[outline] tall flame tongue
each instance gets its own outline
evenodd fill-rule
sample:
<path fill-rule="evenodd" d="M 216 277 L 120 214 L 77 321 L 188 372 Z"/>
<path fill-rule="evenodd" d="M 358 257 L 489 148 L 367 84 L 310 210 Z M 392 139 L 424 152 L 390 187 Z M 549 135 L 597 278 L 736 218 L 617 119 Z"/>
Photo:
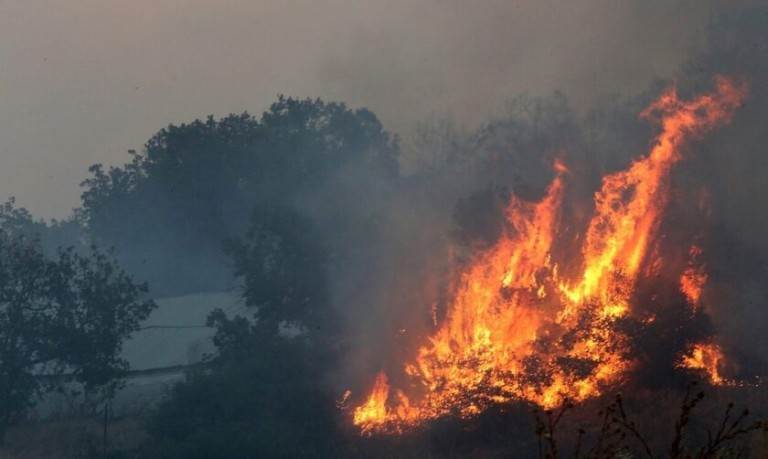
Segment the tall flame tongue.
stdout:
<path fill-rule="evenodd" d="M 627 338 L 611 326 L 617 319 L 631 313 L 631 295 L 656 235 L 667 199 L 669 172 L 681 158 L 681 145 L 727 121 L 745 96 L 746 89 L 723 77 L 716 79 L 716 90 L 689 102 L 679 101 L 675 89 L 670 89 L 640 115 L 644 118 L 658 120 L 662 130 L 649 154 L 623 171 L 605 177 L 595 197 L 595 213 L 588 226 L 582 247 L 583 261 L 577 274 L 563 279 L 550 251 L 557 231 L 566 167 L 555 164 L 556 176 L 540 203 L 528 203 L 512 197 L 505 212 L 510 228 L 491 248 L 476 256 L 462 274 L 444 322 L 427 344 L 419 350 L 415 363 L 404 366 L 411 383 L 413 401 L 401 391 L 392 394 L 385 375 L 380 373 L 369 398 L 354 410 L 353 421 L 365 434 L 374 431 L 394 432 L 451 413 L 466 417 L 479 413 L 491 404 L 523 399 L 549 409 L 566 397 L 576 402 L 599 395 L 605 387 L 617 383 L 631 366 L 623 351 L 627 348 Z"/>

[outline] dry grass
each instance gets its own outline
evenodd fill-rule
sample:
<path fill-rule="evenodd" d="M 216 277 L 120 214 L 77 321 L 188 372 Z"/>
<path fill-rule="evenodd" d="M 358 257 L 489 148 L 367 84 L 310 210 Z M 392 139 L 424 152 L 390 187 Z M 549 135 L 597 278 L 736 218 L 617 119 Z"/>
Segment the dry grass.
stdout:
<path fill-rule="evenodd" d="M 0 459 L 79 458 L 91 457 L 103 451 L 103 419 L 98 416 L 88 418 L 70 418 L 23 423 L 11 429 L 7 435 L 5 445 L 0 451 Z M 107 451 L 133 450 L 145 438 L 144 425 L 147 415 L 134 415 L 109 420 L 107 434 Z"/>
<path fill-rule="evenodd" d="M 351 457 L 402 458 L 477 458 L 535 457 L 536 423 L 524 405 L 510 412 L 482 417 L 469 421 L 449 419 L 439 421 L 421 431 L 407 435 L 362 439 L 356 431 L 351 433 L 348 446 Z M 743 407 L 753 408 L 756 412 L 748 417 L 743 426 L 766 417 L 768 388 L 756 388 L 705 388 L 706 396 L 689 411 L 690 418 L 683 427 L 681 446 L 685 453 L 680 458 L 696 457 L 762 459 L 768 458 L 768 431 L 758 430 L 743 434 L 713 454 L 701 456 L 695 455 L 696 449 L 707 445 L 706 431 L 716 434 L 729 401 L 739 401 L 731 412 L 731 421 L 739 416 Z M 5 447 L 0 450 L 0 459 L 55 458 L 87 458 L 102 457 L 102 419 L 98 416 L 76 417 L 24 423 L 9 431 Z M 682 399 L 679 391 L 635 391 L 610 413 L 619 420 L 613 427 L 632 426 L 645 439 L 654 457 L 669 457 L 669 449 L 676 436 L 676 424 L 680 419 Z M 557 438 L 558 457 L 573 457 L 579 429 L 584 429 L 580 457 L 588 457 L 598 438 L 606 415 L 596 416 L 612 400 L 608 400 L 595 400 L 568 410 L 557 423 L 547 419 L 545 413 L 539 412 L 545 425 L 538 424 L 540 439 L 550 441 L 544 434 L 554 433 Z M 108 427 L 108 451 L 134 452 L 146 437 L 145 422 L 150 412 L 110 420 Z M 625 443 L 633 452 L 635 458 L 648 457 L 630 429 L 625 431 Z M 619 457 L 596 454 L 591 457 Z M 522 447 L 528 443 L 534 451 Z"/>
<path fill-rule="evenodd" d="M 709 397 L 692 384 L 682 400 L 674 392 L 654 391 L 634 394 L 632 403 L 626 403 L 620 394 L 610 403 L 598 408 L 594 401 L 578 408 L 566 402 L 558 410 L 536 411 L 536 434 L 539 441 L 539 457 L 550 459 L 562 457 L 596 458 L 635 457 L 655 458 L 668 457 L 679 459 L 703 458 L 768 458 L 768 425 L 759 419 L 765 419 L 765 388 L 746 394 L 743 388 L 707 388 L 714 397 Z M 736 400 L 750 399 L 749 395 L 763 395 L 751 405 L 763 411 L 754 416 L 746 407 L 750 404 L 723 402 L 728 397 L 737 395 Z M 599 414 L 598 418 L 591 416 L 595 411 Z"/>

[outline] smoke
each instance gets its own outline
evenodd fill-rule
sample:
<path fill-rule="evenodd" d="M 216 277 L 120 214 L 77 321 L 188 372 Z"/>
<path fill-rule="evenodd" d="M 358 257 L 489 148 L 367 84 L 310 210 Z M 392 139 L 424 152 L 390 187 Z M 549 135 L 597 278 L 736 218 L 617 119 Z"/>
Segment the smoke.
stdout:
<path fill-rule="evenodd" d="M 724 342 L 735 354 L 744 356 L 744 370 L 765 372 L 767 368 L 765 317 L 768 295 L 763 286 L 768 282 L 768 243 L 764 236 L 768 223 L 768 206 L 765 173 L 768 164 L 765 153 L 768 135 L 763 127 L 768 117 L 768 9 L 763 8 L 725 13 L 715 17 L 709 29 L 707 51 L 687 62 L 681 71 L 680 86 L 695 91 L 713 73 L 731 74 L 744 79 L 750 84 L 750 95 L 731 124 L 696 146 L 696 154 L 700 159 L 688 163 L 686 172 L 698 179 L 698 186 L 708 190 L 711 201 L 711 227 L 707 258 L 712 274 L 712 299 L 716 304 L 711 313 Z"/>
<path fill-rule="evenodd" d="M 36 213 L 58 216 L 76 203 L 83 172 L 92 162 L 122 163 L 123 151 L 170 121 L 263 108 L 279 93 L 322 98 L 370 108 L 390 130 L 401 134 L 402 177 L 390 182 L 370 172 L 365 164 L 354 164 L 334 172 L 310 195 L 302 196 L 296 206 L 310 215 L 327 238 L 334 260 L 330 277 L 333 299 L 347 333 L 340 344 L 346 359 L 330 381 L 339 392 L 350 386 L 358 393 L 367 389 L 375 372 L 407 360 L 444 315 L 445 297 L 462 263 L 477 248 L 493 240 L 501 223 L 500 211 L 510 194 L 537 200 L 552 177 L 552 160 L 563 159 L 572 171 L 567 218 L 580 223 L 589 218 L 591 198 L 604 174 L 625 168 L 635 156 L 646 152 L 654 130 L 636 116 L 673 79 L 684 93 L 699 93 L 720 73 L 748 79 L 752 95 L 730 125 L 691 147 L 691 157 L 674 176 L 674 187 L 692 191 L 677 202 L 682 209 L 704 190 L 712 203 L 704 254 L 711 280 L 708 293 L 715 325 L 727 348 L 765 366 L 768 262 L 766 183 L 768 132 L 768 13 L 760 0 L 684 0 L 489 2 L 392 0 L 373 4 L 342 0 L 323 2 L 183 2 L 168 0 L 159 7 L 144 1 L 125 4 L 118 14 L 94 1 L 70 6 L 71 11 L 51 10 L 41 1 L 7 6 L 0 19 L 0 41 L 8 45 L 8 76 L 3 79 L 0 133 L 6 152 L 21 165 L 0 169 L 0 195 L 15 194 Z M 47 35 L 27 26 L 37 16 Z"/>
<path fill-rule="evenodd" d="M 246 110 L 256 113 L 267 107 L 278 93 L 343 101 L 372 109 L 390 130 L 405 133 L 431 113 L 453 112 L 459 125 L 480 123 L 504 107 L 502 102 L 524 92 L 541 97 L 561 88 L 579 111 L 588 108 L 604 92 L 627 94 L 642 91 L 652 78 L 673 76 L 682 61 L 705 46 L 705 28 L 712 14 L 746 5 L 760 5 L 760 0 L 703 0 L 614 2 L 603 0 L 573 2 L 543 1 L 422 1 L 392 0 L 366 5 L 352 0 L 264 2 L 230 0 L 218 2 L 165 0 L 160 2 L 144 0 L 114 4 L 90 1 L 61 5 L 45 0 L 6 2 L 0 7 L 0 38 L 3 75 L 0 81 L 0 136 L 5 157 L 14 161 L 0 170 L 0 196 L 13 195 L 36 215 L 61 218 L 78 205 L 83 171 L 92 164 L 120 165 L 127 149 L 136 148 L 161 126 L 213 114 L 221 116 Z"/>
<path fill-rule="evenodd" d="M 597 0 L 579 2 L 486 2 L 481 5 L 460 1 L 388 2 L 356 15 L 345 34 L 348 38 L 329 54 L 318 73 L 324 91 L 353 103 L 372 107 L 389 127 L 402 130 L 432 112 L 450 112 L 462 121 L 473 124 L 484 121 L 489 114 L 502 108 L 500 103 L 524 92 L 540 96 L 557 89 L 564 91 L 577 109 L 587 109 L 601 96 L 607 93 L 633 94 L 643 91 L 652 79 L 672 77 L 683 61 L 706 47 L 705 29 L 711 17 L 723 10 L 760 2 L 690 1 L 641 1 L 620 3 Z"/>
<path fill-rule="evenodd" d="M 710 280 L 705 295 L 706 313 L 714 319 L 684 333 L 707 335 L 713 332 L 731 358 L 729 371 L 747 379 L 766 370 L 765 319 L 768 246 L 763 235 L 768 224 L 765 182 L 765 131 L 768 66 L 768 10 L 761 8 L 720 12 L 717 1 L 701 9 L 691 8 L 684 21 L 673 14 L 663 17 L 659 4 L 635 5 L 629 10 L 637 25 L 624 33 L 641 38 L 658 29 L 644 23 L 657 21 L 659 30 L 687 29 L 680 24 L 700 24 L 700 34 L 680 40 L 688 45 L 668 48 L 647 42 L 649 72 L 636 75 L 638 81 L 601 74 L 588 85 L 578 86 L 579 75 L 591 66 L 574 62 L 554 77 L 563 91 L 543 96 L 501 97 L 506 86 L 487 74 L 478 86 L 502 92 L 491 95 L 475 92 L 457 104 L 465 108 L 459 116 L 431 116 L 403 139 L 406 176 L 397 186 L 378 194 L 374 202 L 340 204 L 344 207 L 363 206 L 375 219 L 368 237 L 361 238 L 365 250 L 349 249 L 358 255 L 335 279 L 337 303 L 345 313 L 348 329 L 348 359 L 336 383 L 368 391 L 375 372 L 407 363 L 434 328 L 433 319 L 444 313 L 444 296 L 456 278 L 454 270 L 473 250 L 494 239 L 501 217 L 500 210 L 511 192 L 528 199 L 538 199 L 553 176 L 551 164 L 555 158 L 564 159 L 572 174 L 567 221 L 584 222 L 591 212 L 592 195 L 605 174 L 627 167 L 633 159 L 646 151 L 656 128 L 637 118 L 637 114 L 666 87 L 675 83 L 684 96 L 699 93 L 712 86 L 714 75 L 725 74 L 745 79 L 751 87 L 750 97 L 729 125 L 693 144 L 672 179 L 673 197 L 661 237 L 684 244 L 692 242 L 681 238 L 685 228 L 700 239 Z M 510 7 L 495 5 L 498 14 L 474 41 L 468 39 L 473 15 L 462 24 L 457 14 L 454 40 L 465 32 L 472 59 L 499 57 L 498 66 L 513 65 L 498 52 L 481 53 L 480 41 L 501 35 L 511 40 L 514 32 L 492 24 Z M 403 72 L 409 66 L 387 65 L 367 69 L 376 79 L 345 71 L 337 61 L 328 72 L 354 76 L 361 93 L 373 93 L 380 80 L 405 81 L 410 77 L 401 74 L 384 79 L 387 72 Z M 469 128 L 462 122 L 473 118 L 474 104 L 484 99 L 507 102 L 495 117 Z M 623 64 L 629 70 L 642 54 L 640 49 L 607 61 Z M 428 88 L 418 94 L 406 95 L 401 110 L 420 98 L 430 98 Z M 619 55 L 622 45 L 610 43 L 599 50 L 608 56 Z M 450 91 L 455 102 L 468 93 Z M 608 13 L 594 5 L 596 15 Z M 455 85 L 473 87 L 467 80 Z M 683 9 L 683 2 L 667 7 Z M 654 65 L 670 65 L 664 72 Z"/>

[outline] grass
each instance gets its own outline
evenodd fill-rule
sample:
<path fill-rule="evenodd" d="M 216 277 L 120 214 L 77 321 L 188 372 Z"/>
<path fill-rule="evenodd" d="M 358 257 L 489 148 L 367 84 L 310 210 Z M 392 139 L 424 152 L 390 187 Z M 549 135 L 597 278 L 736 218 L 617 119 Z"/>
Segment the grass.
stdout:
<path fill-rule="evenodd" d="M 559 427 L 567 413 L 576 407 L 566 399 L 556 410 L 534 410 L 538 443 L 538 455 L 540 459 L 555 459 L 563 457 L 592 458 L 644 457 L 650 459 L 665 457 L 675 459 L 743 457 L 766 458 L 768 454 L 766 443 L 768 435 L 768 422 L 752 419 L 748 409 L 737 409 L 734 403 L 730 402 L 717 414 L 712 414 L 711 406 L 702 419 L 696 419 L 697 412 L 705 398 L 704 392 L 698 390 L 696 383 L 690 383 L 677 409 L 677 416 L 672 415 L 672 404 L 651 404 L 654 408 L 640 417 L 644 422 L 635 421 L 628 411 L 622 394 L 616 395 L 614 401 L 598 411 L 599 422 L 588 427 L 579 427 L 573 441 L 573 433 L 569 439 L 573 446 L 573 454 L 561 454 L 563 447 L 559 443 L 559 436 L 569 437 L 561 434 Z"/>
<path fill-rule="evenodd" d="M 491 459 L 528 458 L 552 459 L 567 458 L 591 459 L 612 458 L 729 458 L 768 459 L 768 432 L 764 423 L 757 421 L 768 414 L 768 389 L 761 387 L 707 387 L 703 397 L 696 386 L 690 386 L 687 394 L 672 390 L 627 390 L 632 396 L 616 396 L 593 400 L 576 405 L 565 402 L 557 409 L 549 411 L 533 409 L 522 404 L 504 406 L 469 420 L 450 418 L 435 421 L 418 430 L 401 435 L 360 438 L 352 457 L 389 458 L 465 458 Z M 763 411 L 753 414 L 744 412 L 744 405 Z M 740 404 L 731 404 L 728 400 L 739 400 Z"/>
<path fill-rule="evenodd" d="M 442 459 L 447 458 L 578 458 L 582 459 L 619 458 L 729 458 L 768 459 L 768 430 L 756 419 L 766 416 L 766 411 L 750 414 L 744 413 L 744 405 L 767 411 L 768 389 L 760 387 L 705 388 L 706 396 L 702 396 L 697 386 L 689 386 L 687 394 L 669 390 L 644 390 L 628 391 L 632 396 L 616 396 L 575 405 L 566 402 L 558 409 L 550 411 L 534 411 L 522 404 L 497 407 L 473 419 L 444 418 L 402 435 L 361 438 L 358 432 L 350 427 L 345 446 L 349 457 Z M 10 429 L 4 448 L 0 449 L 0 459 L 55 458 L 131 458 L 146 437 L 145 426 L 151 411 L 109 420 L 107 454 L 103 454 L 103 418 L 97 415 L 90 417 L 74 416 L 42 421 L 30 421 Z M 739 404 L 731 404 L 728 400 L 739 400 Z"/>
<path fill-rule="evenodd" d="M 90 417 L 65 417 L 58 419 L 26 422 L 16 426 L 8 432 L 4 447 L 0 449 L 0 459 L 79 458 L 109 457 L 109 453 L 134 450 L 146 437 L 144 426 L 147 414 L 139 414 L 109 420 L 107 434 L 107 454 L 104 454 L 103 429 L 103 420 L 100 416 Z"/>

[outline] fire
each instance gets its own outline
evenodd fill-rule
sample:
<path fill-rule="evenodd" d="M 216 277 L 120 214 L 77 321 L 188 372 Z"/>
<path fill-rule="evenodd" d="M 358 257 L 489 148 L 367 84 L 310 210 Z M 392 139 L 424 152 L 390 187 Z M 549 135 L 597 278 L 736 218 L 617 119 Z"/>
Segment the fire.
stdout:
<path fill-rule="evenodd" d="M 726 384 L 730 382 L 720 374 L 720 368 L 725 358 L 719 346 L 709 343 L 699 343 L 692 346 L 688 353 L 683 355 L 677 366 L 699 371 L 703 373 L 711 383 L 718 385 Z"/>
<path fill-rule="evenodd" d="M 680 289 L 693 307 L 698 307 L 702 291 L 708 277 L 703 266 L 697 265 L 697 261 L 703 250 L 694 244 L 689 251 L 690 257 L 689 263 L 681 275 L 679 280 L 680 284 Z"/>
<path fill-rule="evenodd" d="M 414 362 L 405 366 L 405 372 L 412 385 L 408 395 L 399 390 L 393 394 L 384 373 L 379 373 L 368 399 L 354 410 L 353 421 L 363 432 L 382 431 L 396 432 L 424 421 L 449 414 L 471 417 L 491 405 L 520 399 L 551 409 L 565 397 L 577 402 L 601 394 L 605 388 L 620 382 L 632 365 L 626 355 L 628 337 L 615 326 L 618 320 L 631 314 L 633 289 L 646 268 L 663 262 L 662 258 L 649 255 L 656 239 L 667 201 L 670 171 L 683 157 L 682 148 L 687 142 L 728 121 L 745 96 L 745 88 L 726 78 L 717 78 L 715 91 L 687 102 L 680 100 L 672 88 L 641 113 L 641 117 L 659 122 L 661 130 L 649 153 L 624 170 L 605 177 L 600 190 L 595 195 L 595 210 L 583 236 L 582 261 L 558 260 L 551 249 L 559 233 L 560 213 L 568 168 L 559 161 L 554 165 L 555 177 L 541 202 L 531 203 L 512 197 L 505 211 L 508 229 L 492 247 L 474 257 L 460 277 L 444 320 L 429 341 L 419 349 Z M 698 302 L 706 277 L 691 264 L 681 276 L 681 288 L 693 305 Z M 701 345 L 683 365 L 691 368 L 718 369 L 714 351 Z"/>
<path fill-rule="evenodd" d="M 357 408 L 354 413 L 354 424 L 362 426 L 375 424 L 380 419 L 386 418 L 387 414 L 386 403 L 389 392 L 389 388 L 386 375 L 383 373 L 378 373 L 375 384 L 369 397 L 365 404 Z"/>

